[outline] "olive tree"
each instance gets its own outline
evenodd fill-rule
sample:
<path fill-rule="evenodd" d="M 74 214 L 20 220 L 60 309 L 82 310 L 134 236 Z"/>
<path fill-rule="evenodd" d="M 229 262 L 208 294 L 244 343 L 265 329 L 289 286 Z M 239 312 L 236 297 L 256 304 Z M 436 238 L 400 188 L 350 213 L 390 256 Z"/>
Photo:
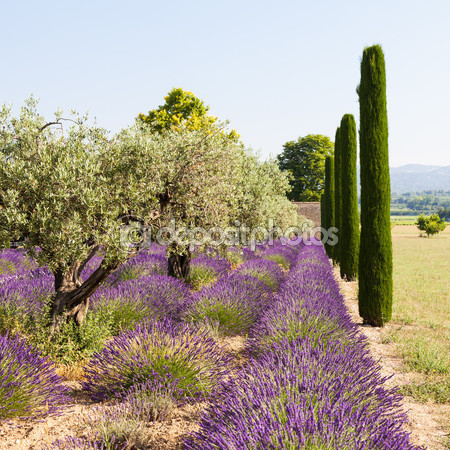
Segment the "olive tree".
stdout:
<path fill-rule="evenodd" d="M 136 125 L 110 138 L 104 129 L 87 123 L 87 118 L 73 115 L 70 120 L 63 119 L 59 112 L 53 121 L 46 121 L 37 111 L 36 100 L 30 99 L 21 110 L 19 117 L 12 117 L 9 107 L 3 106 L 0 114 L 0 244 L 6 245 L 10 240 L 25 236 L 25 246 L 34 252 L 39 264 L 46 264 L 55 276 L 55 293 L 50 303 L 51 325 L 52 332 L 56 332 L 63 320 L 74 319 L 78 324 L 82 323 L 89 306 L 89 298 L 108 275 L 134 254 L 135 248 L 124 247 L 121 236 L 125 227 L 134 217 L 154 235 L 157 229 L 173 220 L 177 220 L 179 226 L 196 224 L 203 226 L 228 224 L 233 216 L 233 199 L 239 174 L 238 163 L 243 148 L 229 140 L 224 133 L 201 130 L 189 130 L 181 124 L 176 131 L 163 129 L 161 133 L 151 133 Z M 80 273 L 97 251 L 103 256 L 103 263 L 88 279 L 82 280 Z"/>

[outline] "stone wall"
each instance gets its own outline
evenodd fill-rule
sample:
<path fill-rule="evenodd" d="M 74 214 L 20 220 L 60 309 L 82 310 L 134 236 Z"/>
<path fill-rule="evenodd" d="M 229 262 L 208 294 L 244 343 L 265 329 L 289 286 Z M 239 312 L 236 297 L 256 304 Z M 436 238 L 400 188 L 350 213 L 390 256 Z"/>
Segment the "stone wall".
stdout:
<path fill-rule="evenodd" d="M 297 207 L 299 214 L 300 214 L 313 221 L 316 227 L 321 227 L 321 213 L 320 202 L 293 202 Z"/>

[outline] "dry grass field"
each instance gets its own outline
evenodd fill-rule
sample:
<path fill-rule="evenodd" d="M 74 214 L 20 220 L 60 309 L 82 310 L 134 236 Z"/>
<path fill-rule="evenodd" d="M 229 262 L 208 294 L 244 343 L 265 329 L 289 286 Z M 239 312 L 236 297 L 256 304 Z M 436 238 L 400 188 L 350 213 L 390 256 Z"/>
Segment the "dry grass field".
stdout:
<path fill-rule="evenodd" d="M 432 449 L 450 449 L 450 327 L 450 226 L 445 232 L 431 238 L 421 237 L 416 225 L 393 226 L 392 232 L 394 257 L 394 290 L 393 319 L 383 328 L 375 328 L 363 324 L 358 312 L 357 290 L 358 282 L 347 282 L 340 280 L 338 267 L 335 269 L 348 309 L 354 321 L 361 326 L 361 332 L 367 336 L 370 350 L 374 358 L 381 361 L 383 375 L 395 375 L 387 382 L 392 386 L 399 386 L 404 396 L 404 409 L 407 410 L 410 422 L 407 428 L 411 435 L 414 443 Z"/>

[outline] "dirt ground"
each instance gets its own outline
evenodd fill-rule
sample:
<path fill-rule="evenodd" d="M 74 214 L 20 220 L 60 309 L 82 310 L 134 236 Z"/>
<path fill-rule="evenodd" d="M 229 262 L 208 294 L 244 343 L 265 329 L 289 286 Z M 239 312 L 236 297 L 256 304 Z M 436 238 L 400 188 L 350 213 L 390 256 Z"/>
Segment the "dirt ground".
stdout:
<path fill-rule="evenodd" d="M 344 296 L 346 305 L 353 321 L 360 326 L 360 330 L 368 339 L 370 351 L 374 359 L 380 360 L 383 375 L 394 375 L 387 383 L 390 386 L 401 385 L 419 379 L 420 375 L 413 372 L 408 372 L 403 363 L 401 355 L 396 354 L 394 343 L 382 343 L 382 333 L 388 331 L 393 326 L 388 323 L 384 328 L 372 327 L 364 324 L 358 312 L 357 287 L 357 282 L 347 282 L 340 279 L 339 269 L 335 269 L 335 275 L 340 285 L 341 291 Z M 448 448 L 443 444 L 443 440 L 450 432 L 444 428 L 444 419 L 450 417 L 450 405 L 431 403 L 418 403 L 409 397 L 405 397 L 403 402 L 404 408 L 408 413 L 409 423 L 406 428 L 411 434 L 411 439 L 414 444 L 424 446 L 429 449 L 444 449 Z"/>

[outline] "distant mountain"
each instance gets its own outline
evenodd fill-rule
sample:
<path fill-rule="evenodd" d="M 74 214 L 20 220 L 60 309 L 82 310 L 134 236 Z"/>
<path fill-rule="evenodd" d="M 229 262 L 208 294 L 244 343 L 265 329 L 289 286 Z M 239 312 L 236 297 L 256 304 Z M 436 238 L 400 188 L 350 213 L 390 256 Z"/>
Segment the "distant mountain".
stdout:
<path fill-rule="evenodd" d="M 391 184 L 391 192 L 395 193 L 418 192 L 426 190 L 439 190 L 450 191 L 450 166 L 419 165 L 417 164 L 409 164 L 399 167 L 394 167 L 390 168 Z"/>

